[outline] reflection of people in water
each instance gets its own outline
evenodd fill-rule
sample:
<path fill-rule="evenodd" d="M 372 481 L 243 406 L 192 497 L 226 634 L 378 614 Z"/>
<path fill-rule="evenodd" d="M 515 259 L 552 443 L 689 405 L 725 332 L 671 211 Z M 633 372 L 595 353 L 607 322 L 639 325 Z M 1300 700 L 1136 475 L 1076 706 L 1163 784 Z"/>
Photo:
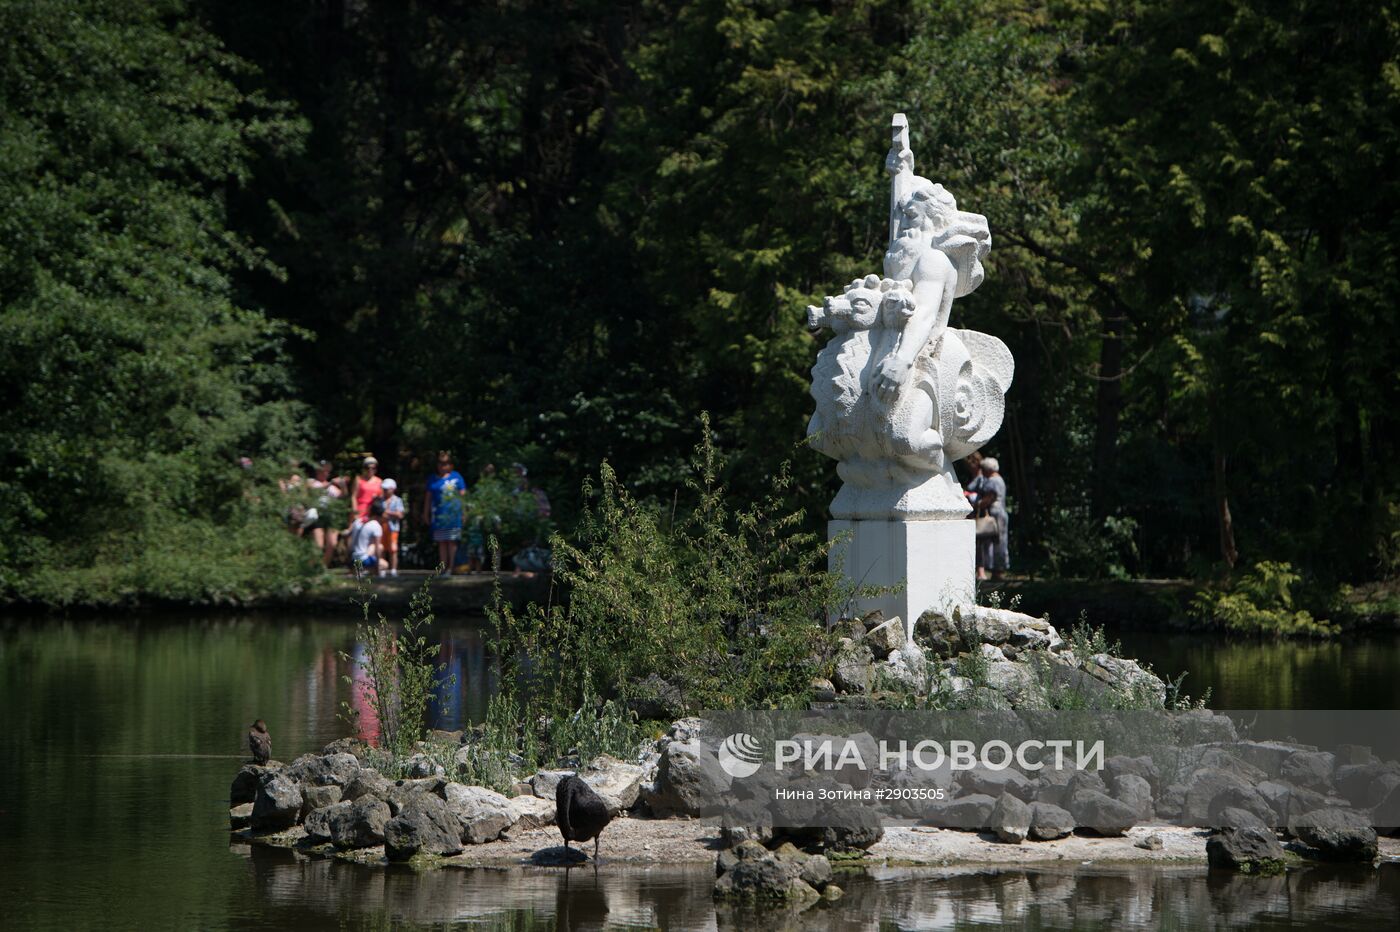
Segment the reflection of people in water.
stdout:
<path fill-rule="evenodd" d="M 467 659 L 459 648 L 457 640 L 449 636 L 443 636 L 438 657 L 444 669 L 440 675 L 443 679 L 444 685 L 436 691 L 429 705 L 429 717 L 437 728 L 453 730 L 467 726 L 467 717 L 464 713 L 462 698 L 468 679 Z"/>
<path fill-rule="evenodd" d="M 359 737 L 371 744 L 377 746 L 380 733 L 380 722 L 372 700 L 372 692 L 366 672 L 367 650 L 364 644 L 357 642 L 354 647 L 351 675 L 351 705 L 356 715 Z"/>

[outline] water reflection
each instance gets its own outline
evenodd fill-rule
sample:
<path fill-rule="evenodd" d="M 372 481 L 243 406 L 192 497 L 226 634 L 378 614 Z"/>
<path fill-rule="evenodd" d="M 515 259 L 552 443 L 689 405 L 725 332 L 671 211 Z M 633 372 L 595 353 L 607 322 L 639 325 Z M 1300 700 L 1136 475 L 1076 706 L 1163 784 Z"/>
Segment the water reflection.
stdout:
<path fill-rule="evenodd" d="M 236 846 L 233 850 L 248 861 L 265 919 L 315 927 L 332 918 L 349 925 L 392 923 L 422 925 L 471 924 L 474 928 L 528 930 L 591 930 L 632 927 L 683 930 L 782 928 L 851 932 L 888 929 L 959 929 L 1011 925 L 1025 929 L 1222 929 L 1279 927 L 1364 928 L 1389 925 L 1400 910 L 1400 865 L 1383 865 L 1380 869 L 1311 867 L 1268 879 L 1209 873 L 1198 867 L 1116 869 L 998 870 L 979 868 L 879 868 L 838 878 L 846 897 L 799 912 L 716 907 L 711 898 L 713 873 L 709 866 L 548 869 L 448 869 L 419 875 L 406 871 L 373 871 L 328 861 L 302 860 L 286 852 Z"/>
<path fill-rule="evenodd" d="M 339 707 L 353 698 L 345 654 L 356 649 L 354 624 L 308 618 L 128 617 L 103 621 L 0 621 L 0 900 L 5 904 L 4 927 L 64 929 L 89 926 L 99 917 L 138 928 L 373 928 L 398 924 L 480 922 L 497 929 L 588 928 L 622 924 L 689 929 L 770 927 L 780 918 L 713 910 L 710 869 L 606 869 L 598 875 L 542 869 L 411 874 L 301 859 L 283 852 L 229 852 L 225 799 L 231 774 L 245 755 L 246 725 L 259 716 L 270 722 L 276 756 L 285 761 L 346 734 Z M 916 875 L 894 871 L 841 881 L 850 893 L 837 906 L 782 919 L 793 927 L 843 929 L 972 927 L 1008 921 L 1033 928 L 1280 925 L 1299 920 L 1339 927 L 1391 927 L 1400 902 L 1395 864 L 1378 871 L 1311 869 L 1266 881 L 1209 877 L 1200 869 L 1105 873 L 950 871 Z M 1167 672 L 1188 667 L 1218 681 L 1217 707 L 1400 708 L 1400 641 L 1346 642 L 1330 645 L 1227 644 L 1197 635 L 1127 646 Z M 454 728 L 483 718 L 492 687 L 482 629 L 465 623 L 439 625 L 433 632 L 457 681 L 432 710 L 440 726 Z"/>

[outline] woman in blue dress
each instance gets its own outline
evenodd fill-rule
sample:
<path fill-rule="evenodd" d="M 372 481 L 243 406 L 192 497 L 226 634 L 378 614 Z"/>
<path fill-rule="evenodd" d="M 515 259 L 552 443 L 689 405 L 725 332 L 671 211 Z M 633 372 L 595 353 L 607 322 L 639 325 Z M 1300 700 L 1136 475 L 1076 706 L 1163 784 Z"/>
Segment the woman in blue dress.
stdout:
<path fill-rule="evenodd" d="M 452 456 L 447 450 L 438 453 L 436 473 L 427 480 L 427 494 L 424 498 L 423 522 L 430 525 L 432 538 L 437 544 L 440 565 L 449 576 L 455 565 L 456 552 L 461 538 L 464 512 L 465 479 L 455 470 Z"/>

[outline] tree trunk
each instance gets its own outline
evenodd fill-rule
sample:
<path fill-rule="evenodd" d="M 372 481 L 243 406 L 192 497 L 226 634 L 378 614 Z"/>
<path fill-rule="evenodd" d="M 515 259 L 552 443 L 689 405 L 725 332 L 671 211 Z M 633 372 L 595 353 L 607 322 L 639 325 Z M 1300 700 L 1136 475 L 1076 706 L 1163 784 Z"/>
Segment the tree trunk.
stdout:
<path fill-rule="evenodd" d="M 1105 319 L 1102 332 L 1096 404 L 1096 424 L 1092 473 L 1091 506 L 1095 518 L 1100 520 L 1111 514 L 1116 501 L 1117 450 L 1120 431 L 1120 417 L 1122 400 L 1123 354 L 1123 327 L 1125 318 L 1122 308 L 1115 308 L 1111 317 Z"/>
<path fill-rule="evenodd" d="M 1218 520 L 1221 557 L 1232 572 L 1237 562 L 1238 557 L 1229 502 L 1227 484 L 1227 456 L 1217 445 L 1213 453 L 1214 492 Z"/>

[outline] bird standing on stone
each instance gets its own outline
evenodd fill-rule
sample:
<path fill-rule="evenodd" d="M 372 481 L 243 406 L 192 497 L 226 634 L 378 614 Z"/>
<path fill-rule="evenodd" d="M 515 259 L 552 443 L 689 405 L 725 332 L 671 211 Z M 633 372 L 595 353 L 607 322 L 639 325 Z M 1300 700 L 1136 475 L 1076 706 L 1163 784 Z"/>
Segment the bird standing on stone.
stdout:
<path fill-rule="evenodd" d="M 574 774 L 562 778 L 556 788 L 556 821 L 568 849 L 570 841 L 586 842 L 591 839 L 595 842 L 594 861 L 598 858 L 599 838 L 602 831 L 610 822 L 612 817 L 604 800 L 581 778 Z"/>
<path fill-rule="evenodd" d="M 265 765 L 271 757 L 271 739 L 265 723 L 261 718 L 253 723 L 248 733 L 248 743 L 254 762 L 259 765 Z"/>

